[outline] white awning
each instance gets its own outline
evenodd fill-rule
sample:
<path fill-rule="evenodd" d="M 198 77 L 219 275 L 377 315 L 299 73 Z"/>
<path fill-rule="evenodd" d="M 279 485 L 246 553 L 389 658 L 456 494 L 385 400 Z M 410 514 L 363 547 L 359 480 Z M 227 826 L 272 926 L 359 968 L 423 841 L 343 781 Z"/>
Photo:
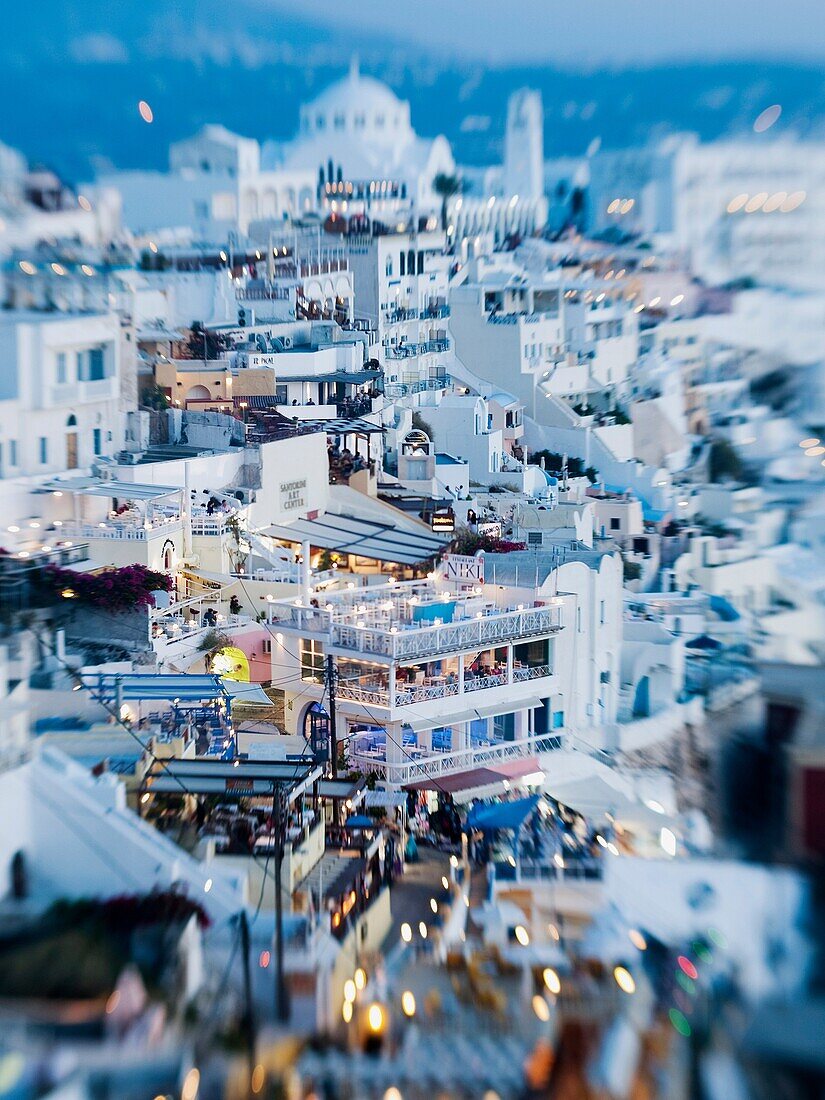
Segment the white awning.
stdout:
<path fill-rule="evenodd" d="M 475 708 L 465 705 L 461 711 L 443 713 L 430 718 L 418 718 L 411 716 L 406 722 L 416 733 L 454 725 L 482 718 L 488 718 L 511 713 L 517 713 L 523 710 L 531 710 L 542 706 L 542 700 L 537 698 L 530 698 L 515 703 L 509 702 Z"/>

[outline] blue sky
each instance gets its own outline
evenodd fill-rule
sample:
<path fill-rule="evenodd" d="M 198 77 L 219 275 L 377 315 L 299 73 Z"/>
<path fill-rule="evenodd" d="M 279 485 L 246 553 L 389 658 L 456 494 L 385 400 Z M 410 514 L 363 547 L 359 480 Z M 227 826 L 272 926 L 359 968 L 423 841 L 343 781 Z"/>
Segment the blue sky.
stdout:
<path fill-rule="evenodd" d="M 584 65 L 633 65 L 674 59 L 767 58 L 825 61 L 825 0 L 514 0 L 356 0 L 346 5 L 337 0 L 316 0 L 302 9 L 282 0 L 253 0 L 258 5 L 292 13 L 337 28 L 365 28 L 402 38 L 409 35 L 422 45 L 436 45 L 446 32 L 454 54 L 505 64 L 525 60 Z"/>

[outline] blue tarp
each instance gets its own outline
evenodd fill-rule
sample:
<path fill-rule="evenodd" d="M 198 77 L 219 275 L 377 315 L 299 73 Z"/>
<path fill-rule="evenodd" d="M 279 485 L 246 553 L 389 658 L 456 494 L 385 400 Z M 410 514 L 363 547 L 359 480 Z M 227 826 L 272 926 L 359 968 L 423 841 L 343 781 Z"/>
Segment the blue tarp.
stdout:
<path fill-rule="evenodd" d="M 377 828 L 377 822 L 372 818 L 366 815 L 357 815 L 349 817 L 346 823 L 346 827 L 356 829 Z"/>
<path fill-rule="evenodd" d="M 686 649 L 708 651 L 717 651 L 723 648 L 722 643 L 707 635 L 703 634 L 685 643 Z"/>
<path fill-rule="evenodd" d="M 484 831 L 493 831 L 501 829 L 518 830 L 535 810 L 540 799 L 540 795 L 533 795 L 516 801 L 495 803 L 490 805 L 481 804 L 473 807 L 468 816 L 467 822 L 470 827 Z"/>
<path fill-rule="evenodd" d="M 717 614 L 722 621 L 727 622 L 732 622 L 740 619 L 741 615 L 729 601 L 724 597 L 716 595 L 710 595 L 710 606 L 712 611 Z"/>

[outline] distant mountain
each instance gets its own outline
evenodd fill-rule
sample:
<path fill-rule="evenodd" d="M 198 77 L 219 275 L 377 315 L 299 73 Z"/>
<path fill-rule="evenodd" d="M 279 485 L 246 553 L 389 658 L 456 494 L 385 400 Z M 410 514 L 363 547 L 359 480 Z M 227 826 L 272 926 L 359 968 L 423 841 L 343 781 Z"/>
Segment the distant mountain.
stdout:
<path fill-rule="evenodd" d="M 479 165 L 500 159 L 507 94 L 518 86 L 539 87 L 544 95 L 547 155 L 581 155 L 595 136 L 608 148 L 640 143 L 655 135 L 690 129 L 706 139 L 733 132 L 749 132 L 755 115 L 772 102 L 784 106 L 778 130 L 820 134 L 825 113 L 825 86 L 820 69 L 777 63 L 727 63 L 671 65 L 631 71 L 567 71 L 551 68 L 493 68 L 460 61 L 396 41 L 320 27 L 295 16 L 276 15 L 253 0 L 176 0 L 142 0 L 114 5 L 72 0 L 36 0 L 26 13 L 18 4 L 7 33 L 0 40 L 0 140 L 21 148 L 31 159 L 51 165 L 70 179 L 87 178 L 96 166 L 165 167 L 169 142 L 189 134 L 207 122 L 219 122 L 248 136 L 287 138 L 296 130 L 299 105 L 344 71 L 352 53 L 359 53 L 362 69 L 386 81 L 412 105 L 413 123 L 422 134 L 446 133 L 462 162 Z M 141 98 L 151 103 L 156 121 L 147 126 L 136 112 Z"/>

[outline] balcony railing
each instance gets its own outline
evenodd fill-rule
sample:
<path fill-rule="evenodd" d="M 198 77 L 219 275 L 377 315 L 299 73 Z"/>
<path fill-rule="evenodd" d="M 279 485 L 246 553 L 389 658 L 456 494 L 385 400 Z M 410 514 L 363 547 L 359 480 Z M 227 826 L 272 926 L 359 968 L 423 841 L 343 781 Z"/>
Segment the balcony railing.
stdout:
<path fill-rule="evenodd" d="M 552 669 L 547 663 L 542 665 L 517 668 L 513 668 L 513 682 L 522 682 L 540 678 L 552 675 Z"/>
<path fill-rule="evenodd" d="M 179 515 L 161 520 L 155 519 L 147 525 L 132 523 L 119 523 L 115 521 L 97 524 L 66 522 L 62 525 L 61 533 L 72 538 L 93 539 L 106 539 L 132 541 L 144 541 L 154 535 L 168 531 L 171 527 L 181 526 L 182 520 Z"/>
<path fill-rule="evenodd" d="M 384 389 L 385 395 L 390 399 L 396 399 L 422 392 L 445 390 L 451 383 L 451 378 L 447 375 L 422 379 L 409 383 L 386 383 Z"/>
<path fill-rule="evenodd" d="M 444 654 L 477 647 L 482 648 L 500 642 L 552 634 L 561 630 L 559 609 L 545 607 L 484 615 L 479 618 L 428 627 L 418 627 L 397 631 L 333 623 L 331 629 L 331 644 L 340 648 L 383 656 L 399 660 L 421 658 L 429 655 Z"/>
<path fill-rule="evenodd" d="M 384 776 L 387 782 L 394 786 L 402 786 L 435 780 L 439 778 L 488 766 L 494 766 L 506 761 L 521 759 L 558 748 L 560 739 L 557 731 L 556 735 L 536 734 L 518 740 L 497 742 L 487 745 L 479 745 L 454 751 L 433 753 L 399 763 L 387 762 L 384 758 L 364 753 L 350 753 L 349 761 L 352 766 L 366 772 L 376 772 Z"/>
<path fill-rule="evenodd" d="M 416 319 L 419 315 L 417 310 L 410 308 L 394 308 L 385 310 L 386 320 L 390 323 L 397 323 Z"/>
<path fill-rule="evenodd" d="M 443 319 L 450 316 L 450 307 L 446 304 L 440 304 L 438 305 L 431 305 L 424 308 L 421 312 L 421 318 Z"/>
<path fill-rule="evenodd" d="M 395 701 L 397 706 L 426 702 L 459 694 L 459 684 L 455 682 L 446 682 L 441 684 L 419 685 L 412 685 L 408 687 L 396 689 Z"/>
<path fill-rule="evenodd" d="M 384 352 L 387 357 L 391 359 L 403 359 L 416 357 L 419 353 L 419 344 L 395 344 L 393 345 L 388 345 L 384 347 Z"/>
<path fill-rule="evenodd" d="M 506 672 L 481 676 L 475 676 L 465 671 L 463 686 L 457 679 L 440 678 L 438 683 L 430 682 L 406 685 L 397 683 L 393 702 L 396 707 L 429 702 L 478 691 L 507 686 L 510 682 Z M 386 708 L 390 706 L 389 683 L 375 676 L 368 676 L 346 682 L 340 681 L 337 696 L 342 700 L 346 700 L 367 705 Z M 528 668 L 513 669 L 512 683 L 516 683 L 553 675 L 549 664 Z"/>
<path fill-rule="evenodd" d="M 506 673 L 479 676 L 467 676 L 465 673 L 464 692 L 470 692 L 495 687 L 504 686 L 508 682 Z"/>

